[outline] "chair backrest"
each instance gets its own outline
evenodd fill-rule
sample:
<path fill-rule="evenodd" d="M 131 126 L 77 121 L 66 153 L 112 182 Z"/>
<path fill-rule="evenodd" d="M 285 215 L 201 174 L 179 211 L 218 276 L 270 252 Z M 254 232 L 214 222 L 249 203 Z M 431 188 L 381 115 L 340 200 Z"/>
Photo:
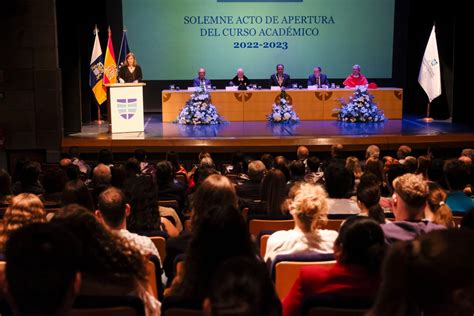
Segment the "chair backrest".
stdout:
<path fill-rule="evenodd" d="M 333 260 L 331 261 L 323 261 L 301 262 L 288 262 L 290 261 L 279 262 L 275 267 L 275 285 L 276 291 L 280 299 L 284 299 L 290 290 L 299 275 L 301 267 L 311 266 L 315 265 L 332 267 L 337 262 Z"/>
<path fill-rule="evenodd" d="M 458 227 L 460 227 L 460 224 L 463 218 L 462 216 L 453 216 L 453 220 L 455 224 L 456 229 Z"/>
<path fill-rule="evenodd" d="M 262 230 L 269 230 L 274 231 L 285 230 L 289 230 L 294 228 L 295 224 L 294 220 L 269 220 L 251 219 L 249 223 L 249 230 L 251 235 L 255 238 L 257 237 Z"/>
<path fill-rule="evenodd" d="M 152 261 L 148 260 L 146 263 L 147 278 L 148 280 L 149 285 L 154 296 L 154 297 L 158 298 L 157 276 L 156 273 L 156 267 L 154 263 Z"/>
<path fill-rule="evenodd" d="M 158 202 L 159 206 L 168 207 L 175 209 L 177 212 L 179 209 L 179 204 L 177 200 L 159 200 Z"/>
<path fill-rule="evenodd" d="M 75 316 L 145 316 L 145 309 L 144 304 L 140 298 L 133 296 L 78 296 L 75 301 L 70 315 Z"/>
<path fill-rule="evenodd" d="M 302 307 L 302 311 L 301 315 L 308 316 L 362 316 L 366 314 L 373 304 L 375 298 L 371 297 L 353 297 L 330 294 L 317 294 L 309 297 L 303 300 Z"/>
<path fill-rule="evenodd" d="M 339 231 L 339 229 L 341 225 L 345 220 L 346 219 L 328 219 L 326 224 L 321 226 L 320 228 L 322 229 L 326 229 L 330 230 Z"/>
<path fill-rule="evenodd" d="M 161 262 L 164 262 L 166 255 L 166 238 L 165 238 L 162 236 L 152 236 L 148 238 L 150 238 L 156 247 L 160 256 Z"/>
<path fill-rule="evenodd" d="M 0 261 L 0 293 L 3 293 L 5 288 L 4 289 L 5 284 L 5 280 L 6 276 L 5 274 L 6 262 L 4 261 Z"/>
<path fill-rule="evenodd" d="M 164 314 L 164 316 L 202 316 L 204 315 L 202 311 L 203 310 L 198 310 L 179 308 L 169 308 Z"/>
<path fill-rule="evenodd" d="M 263 258 L 265 257 L 267 242 L 268 244 L 268 240 L 271 235 L 269 234 L 265 234 L 260 236 L 260 254 L 261 258 Z"/>
<path fill-rule="evenodd" d="M 335 263 L 333 254 L 324 254 L 313 252 L 304 252 L 306 253 L 301 253 L 282 255 L 277 255 L 272 263 L 271 272 L 271 276 L 275 283 L 275 289 L 280 299 L 283 299 L 287 294 L 298 277 L 301 267 L 316 265 L 333 266 Z"/>

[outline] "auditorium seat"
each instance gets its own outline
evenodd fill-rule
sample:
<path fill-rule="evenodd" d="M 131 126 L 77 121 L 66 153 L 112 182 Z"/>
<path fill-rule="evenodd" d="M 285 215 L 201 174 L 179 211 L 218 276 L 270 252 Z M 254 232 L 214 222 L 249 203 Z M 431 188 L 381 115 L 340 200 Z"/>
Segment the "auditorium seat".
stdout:
<path fill-rule="evenodd" d="M 338 231 L 341 225 L 345 220 L 346 219 L 328 219 L 326 224 L 320 226 L 322 227 L 319 228 L 324 229 Z"/>
<path fill-rule="evenodd" d="M 278 296 L 281 300 L 287 295 L 299 275 L 301 267 L 316 265 L 333 266 L 336 262 L 333 254 L 326 254 L 305 252 L 307 253 L 288 254 L 284 255 L 278 255 L 272 263 L 271 274 L 275 284 L 275 288 Z"/>
<path fill-rule="evenodd" d="M 263 258 L 265 257 L 267 242 L 268 244 L 268 240 L 271 235 L 272 234 L 264 234 L 260 235 L 260 240 L 259 244 L 260 250 L 260 254 L 261 258 Z"/>
<path fill-rule="evenodd" d="M 264 230 L 276 231 L 283 230 L 289 230 L 294 228 L 295 224 L 294 220 L 269 220 L 251 219 L 249 223 L 249 228 L 250 234 L 254 237 L 252 238 L 257 238 L 261 231 Z"/>
<path fill-rule="evenodd" d="M 166 255 L 166 238 L 165 238 L 162 236 L 152 236 L 148 238 L 150 238 L 156 247 L 160 256 L 161 262 L 164 262 Z"/>

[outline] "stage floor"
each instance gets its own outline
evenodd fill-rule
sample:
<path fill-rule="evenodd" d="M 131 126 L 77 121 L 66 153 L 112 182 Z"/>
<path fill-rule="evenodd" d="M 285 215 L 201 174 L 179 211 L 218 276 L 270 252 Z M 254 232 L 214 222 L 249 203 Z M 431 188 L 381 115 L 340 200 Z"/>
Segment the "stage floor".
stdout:
<path fill-rule="evenodd" d="M 186 126 L 173 123 L 163 123 L 160 114 L 147 114 L 145 118 L 145 132 L 111 134 L 107 132 L 108 126 L 93 124 L 83 126 L 82 132 L 65 136 L 62 145 L 64 151 L 71 146 L 79 146 L 83 152 L 95 152 L 101 148 L 109 148 L 116 152 L 129 152 L 139 147 L 144 148 L 151 152 L 163 152 L 171 149 L 181 152 L 197 152 L 203 150 L 222 152 L 228 152 L 237 150 L 259 152 L 267 151 L 274 152 L 294 151 L 295 147 L 301 145 L 309 146 L 313 150 L 327 151 L 332 144 L 341 143 L 349 150 L 362 150 L 371 144 L 377 144 L 383 149 L 394 149 L 401 144 L 407 144 L 415 148 L 421 148 L 430 145 L 449 148 L 458 147 L 469 147 L 474 145 L 474 126 L 470 126 L 452 123 L 448 121 L 436 121 L 432 123 L 425 123 L 414 117 L 406 117 L 401 120 L 388 120 L 382 123 L 344 123 L 336 121 L 303 121 L 293 124 L 272 124 L 265 122 L 229 122 L 224 124 L 211 126 Z"/>

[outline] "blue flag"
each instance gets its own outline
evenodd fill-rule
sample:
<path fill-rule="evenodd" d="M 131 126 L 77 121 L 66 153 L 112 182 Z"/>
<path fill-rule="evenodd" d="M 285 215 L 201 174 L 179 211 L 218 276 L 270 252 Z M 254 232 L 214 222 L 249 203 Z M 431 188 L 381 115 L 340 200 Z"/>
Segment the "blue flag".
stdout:
<path fill-rule="evenodd" d="M 130 50 L 127 39 L 126 32 L 128 31 L 124 30 L 123 33 L 120 49 L 117 62 L 117 66 L 120 68 L 123 64 L 127 55 L 130 51 Z"/>

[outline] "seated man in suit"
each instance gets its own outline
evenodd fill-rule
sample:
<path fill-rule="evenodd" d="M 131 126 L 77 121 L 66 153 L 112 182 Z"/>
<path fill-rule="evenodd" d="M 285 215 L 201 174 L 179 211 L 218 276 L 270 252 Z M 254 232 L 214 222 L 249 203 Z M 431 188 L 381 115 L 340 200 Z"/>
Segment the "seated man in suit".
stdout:
<path fill-rule="evenodd" d="M 194 78 L 193 81 L 193 85 L 194 87 L 207 86 L 205 87 L 211 86 L 211 81 L 207 79 L 206 80 L 205 74 L 206 76 L 206 71 L 204 68 L 200 68 L 198 72 L 198 77 Z"/>
<path fill-rule="evenodd" d="M 360 66 L 356 64 L 356 65 L 353 66 L 353 70 L 352 74 L 347 77 L 343 84 L 346 88 L 353 88 L 357 86 L 363 85 L 367 85 L 368 81 L 365 76 L 363 76 L 360 72 Z"/>
<path fill-rule="evenodd" d="M 247 90 L 247 85 L 248 87 L 249 82 L 248 78 L 244 75 L 244 70 L 241 68 L 239 68 L 238 67 L 236 76 L 231 80 L 231 82 L 233 85 L 238 86 L 238 89 L 241 90 Z"/>
<path fill-rule="evenodd" d="M 270 80 L 270 86 L 289 87 L 290 87 L 291 83 L 291 80 L 289 75 L 284 73 L 284 65 L 279 63 L 276 67 L 277 72 L 276 73 L 271 75 Z"/>
<path fill-rule="evenodd" d="M 309 86 L 316 85 L 320 88 L 323 85 L 329 86 L 329 82 L 326 74 L 322 74 L 321 71 L 321 67 L 318 66 L 314 68 L 314 72 L 312 76 L 311 74 L 308 79 L 307 85 Z"/>

